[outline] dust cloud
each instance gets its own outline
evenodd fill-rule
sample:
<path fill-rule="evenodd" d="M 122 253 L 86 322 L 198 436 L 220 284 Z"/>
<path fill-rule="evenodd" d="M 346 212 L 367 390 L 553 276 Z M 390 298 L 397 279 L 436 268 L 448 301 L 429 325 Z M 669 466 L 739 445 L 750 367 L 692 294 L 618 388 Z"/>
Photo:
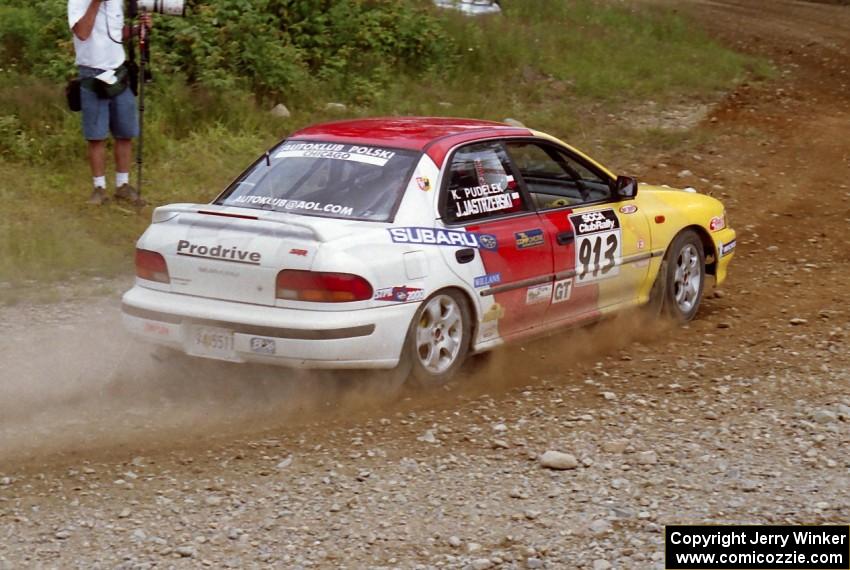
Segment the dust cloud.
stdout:
<path fill-rule="evenodd" d="M 436 407 L 447 404 L 446 391 L 465 396 L 502 391 L 554 377 L 569 381 L 564 375 L 580 364 L 623 347 L 636 340 L 650 338 L 665 327 L 648 324 L 639 313 L 623 315 L 592 327 L 553 335 L 471 358 L 454 383 L 441 390 L 422 391 L 408 390 L 391 399 L 368 373 L 305 371 L 268 366 L 236 364 L 165 354 L 128 336 L 122 329 L 117 301 L 111 298 L 77 306 L 49 305 L 2 309 L 0 318 L 6 325 L 0 341 L 0 463 L 14 459 L 40 461 L 97 450 L 109 450 L 180 447 L 201 440 L 259 432 L 279 426 Z"/>
<path fill-rule="evenodd" d="M 531 384 L 541 380 L 551 381 L 555 383 L 577 381 L 574 372 L 602 358 L 627 347 L 636 342 L 651 343 L 676 328 L 676 324 L 665 319 L 652 317 L 642 310 L 625 311 L 610 318 L 585 327 L 557 331 L 549 335 L 512 345 L 473 357 L 459 381 L 472 390 L 505 390 Z"/>
<path fill-rule="evenodd" d="M 264 366 L 242 365 L 162 354 L 155 349 L 130 337 L 122 328 L 117 302 L 96 302 L 92 311 L 58 310 L 62 318 L 55 318 L 57 307 L 4 308 L 0 316 L 6 330 L 0 341 L 0 461 L 11 458 L 36 458 L 98 448 L 120 447 L 127 444 L 160 446 L 209 435 L 231 433 L 315 413 L 326 408 L 336 410 L 346 391 L 335 373 L 309 372 Z"/>

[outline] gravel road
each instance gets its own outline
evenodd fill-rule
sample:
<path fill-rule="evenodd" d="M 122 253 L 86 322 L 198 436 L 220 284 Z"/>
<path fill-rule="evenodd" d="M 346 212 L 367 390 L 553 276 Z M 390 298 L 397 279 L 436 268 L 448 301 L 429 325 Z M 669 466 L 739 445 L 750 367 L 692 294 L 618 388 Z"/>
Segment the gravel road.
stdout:
<path fill-rule="evenodd" d="M 576 568 L 663 568 L 663 526 L 678 523 L 847 524 L 850 511 L 850 311 L 847 306 L 850 258 L 850 8 L 779 0 L 763 11 L 762 1 L 692 1 L 676 3 L 728 44 L 773 58 L 780 75 L 765 84 L 744 84 L 710 111 L 700 126 L 707 141 L 683 153 L 651 155 L 629 169 L 646 181 L 679 181 L 723 198 L 741 237 L 729 284 L 707 298 L 697 321 L 684 328 L 647 325 L 634 316 L 502 350 L 470 364 L 459 381 L 445 389 L 388 403 L 350 387 L 344 376 L 153 360 L 120 332 L 117 294 L 100 299 L 2 308 L 0 407 L 0 568 Z"/>

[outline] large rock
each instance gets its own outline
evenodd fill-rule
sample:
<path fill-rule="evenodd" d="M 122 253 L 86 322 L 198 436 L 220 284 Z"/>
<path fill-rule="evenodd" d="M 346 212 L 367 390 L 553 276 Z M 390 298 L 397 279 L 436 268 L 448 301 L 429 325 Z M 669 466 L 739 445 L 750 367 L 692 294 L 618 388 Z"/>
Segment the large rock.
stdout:
<path fill-rule="evenodd" d="M 291 115 L 291 111 L 282 103 L 275 105 L 270 112 L 271 115 L 280 118 L 289 118 Z"/>
<path fill-rule="evenodd" d="M 548 450 L 539 457 L 540 464 L 544 467 L 557 470 L 568 470 L 578 468 L 578 462 L 576 458 L 570 454 L 552 450 Z"/>

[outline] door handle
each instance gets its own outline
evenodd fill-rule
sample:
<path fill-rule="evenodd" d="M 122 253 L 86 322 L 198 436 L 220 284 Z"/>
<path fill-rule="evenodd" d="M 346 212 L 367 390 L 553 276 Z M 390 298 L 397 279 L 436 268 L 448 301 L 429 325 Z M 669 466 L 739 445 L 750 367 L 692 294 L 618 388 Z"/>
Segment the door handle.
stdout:
<path fill-rule="evenodd" d="M 556 238 L 558 245 L 563 245 L 561 246 L 567 245 L 573 242 L 575 238 L 575 235 L 573 231 L 566 231 L 557 234 Z"/>
<path fill-rule="evenodd" d="M 471 248 L 464 248 L 456 251 L 455 256 L 458 262 L 462 264 L 468 263 L 474 260 L 475 256 L 475 250 Z"/>

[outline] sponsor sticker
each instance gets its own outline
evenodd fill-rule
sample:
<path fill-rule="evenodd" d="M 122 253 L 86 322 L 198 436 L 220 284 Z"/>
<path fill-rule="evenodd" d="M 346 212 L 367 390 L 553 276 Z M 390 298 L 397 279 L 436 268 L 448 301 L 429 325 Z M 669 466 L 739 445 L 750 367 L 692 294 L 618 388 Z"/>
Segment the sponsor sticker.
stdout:
<path fill-rule="evenodd" d="M 410 227 L 387 228 L 393 243 L 402 243 L 469 248 L 477 248 L 492 249 L 480 241 L 481 237 L 488 236 L 485 240 L 489 245 L 495 243 L 495 236 L 487 234 L 479 234 L 457 230 L 450 230 L 438 228 Z"/>
<path fill-rule="evenodd" d="M 227 247 L 220 245 L 209 246 L 196 244 L 186 240 L 179 240 L 177 246 L 176 251 L 177 255 L 239 263 L 254 265 L 260 265 L 262 255 L 258 252 L 240 249 L 239 247 Z"/>
<path fill-rule="evenodd" d="M 544 241 L 544 234 L 542 229 L 534 229 L 525 231 L 514 233 L 517 249 L 524 249 L 543 245 Z"/>
<path fill-rule="evenodd" d="M 631 204 L 627 205 L 626 205 L 619 208 L 620 213 L 627 214 L 632 214 L 638 211 L 638 207 L 636 205 Z"/>
<path fill-rule="evenodd" d="M 274 339 L 259 337 L 252 337 L 250 340 L 250 348 L 252 352 L 260 354 L 276 354 L 276 343 Z"/>
<path fill-rule="evenodd" d="M 474 287 L 479 288 L 490 286 L 501 282 L 501 273 L 494 273 L 492 274 L 488 274 L 474 278 Z"/>
<path fill-rule="evenodd" d="M 424 289 L 418 288 L 412 288 L 405 286 L 396 286 L 394 287 L 379 289 L 376 291 L 374 299 L 378 301 L 405 302 L 421 301 L 425 297 L 425 293 Z"/>
<path fill-rule="evenodd" d="M 553 291 L 553 283 L 548 283 L 546 284 L 538 285 L 527 288 L 526 301 L 527 305 L 549 302 Z"/>
<path fill-rule="evenodd" d="M 498 249 L 498 242 L 496 236 L 491 234 L 478 234 L 479 243 L 481 248 L 494 251 Z"/>
<path fill-rule="evenodd" d="M 290 254 L 300 256 L 307 256 L 309 252 L 305 249 L 292 248 L 289 252 Z"/>
<path fill-rule="evenodd" d="M 317 158 L 358 162 L 382 167 L 395 156 L 395 152 L 374 147 L 344 144 L 322 143 L 287 143 L 274 155 L 274 159 L 285 158 Z"/>
<path fill-rule="evenodd" d="M 573 279 L 567 279 L 555 282 L 552 295 L 552 303 L 555 304 L 567 301 L 570 299 L 573 283 Z"/>
<path fill-rule="evenodd" d="M 721 243 L 720 251 L 721 253 L 721 258 L 731 253 L 735 250 L 736 246 L 736 240 L 732 240 L 732 241 L 726 244 Z"/>
<path fill-rule="evenodd" d="M 325 204 L 315 201 L 293 200 L 264 196 L 247 195 L 238 197 L 233 200 L 234 203 L 247 204 L 258 206 L 270 206 L 279 210 L 287 210 L 310 211 L 322 212 L 344 216 L 349 216 L 353 215 L 354 211 L 353 207 L 334 204 Z"/>
<path fill-rule="evenodd" d="M 640 250 L 645 248 L 645 240 L 641 238 L 637 240 L 637 249 Z"/>
<path fill-rule="evenodd" d="M 431 185 L 429 177 L 416 177 L 416 182 L 419 189 L 426 192 L 431 190 Z"/>
<path fill-rule="evenodd" d="M 503 306 L 498 303 L 494 303 L 485 313 L 482 317 L 482 322 L 492 322 L 497 321 L 505 317 L 505 310 Z"/>

